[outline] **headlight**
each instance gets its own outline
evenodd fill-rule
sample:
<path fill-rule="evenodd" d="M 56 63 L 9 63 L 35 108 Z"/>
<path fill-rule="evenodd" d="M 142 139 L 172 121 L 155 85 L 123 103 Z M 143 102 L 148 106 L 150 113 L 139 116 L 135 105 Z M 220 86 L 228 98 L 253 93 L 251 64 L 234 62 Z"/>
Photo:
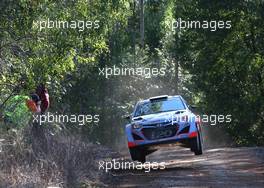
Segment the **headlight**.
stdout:
<path fill-rule="evenodd" d="M 131 126 L 135 129 L 138 129 L 142 127 L 142 125 L 135 123 Z"/>

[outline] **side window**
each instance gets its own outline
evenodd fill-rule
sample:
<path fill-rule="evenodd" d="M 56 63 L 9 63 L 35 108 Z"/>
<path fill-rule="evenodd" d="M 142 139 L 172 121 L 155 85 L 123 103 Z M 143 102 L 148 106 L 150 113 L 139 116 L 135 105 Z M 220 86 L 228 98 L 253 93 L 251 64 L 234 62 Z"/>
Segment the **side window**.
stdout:
<path fill-rule="evenodd" d="M 141 115 L 142 109 L 142 103 L 138 103 L 140 102 L 136 103 L 133 114 L 133 117 L 136 117 Z"/>

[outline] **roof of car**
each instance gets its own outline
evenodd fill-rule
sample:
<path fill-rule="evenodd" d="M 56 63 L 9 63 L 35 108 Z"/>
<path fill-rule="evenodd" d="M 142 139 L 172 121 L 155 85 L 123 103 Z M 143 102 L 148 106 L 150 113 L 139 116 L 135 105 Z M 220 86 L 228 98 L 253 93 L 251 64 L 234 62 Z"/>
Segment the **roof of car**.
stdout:
<path fill-rule="evenodd" d="M 167 96 L 169 95 L 162 95 L 160 96 L 155 96 L 148 99 L 142 100 L 138 102 L 140 103 L 149 102 L 150 101 L 154 99 L 154 100 L 166 98 L 170 99 L 173 98 L 181 97 L 181 95 Z"/>

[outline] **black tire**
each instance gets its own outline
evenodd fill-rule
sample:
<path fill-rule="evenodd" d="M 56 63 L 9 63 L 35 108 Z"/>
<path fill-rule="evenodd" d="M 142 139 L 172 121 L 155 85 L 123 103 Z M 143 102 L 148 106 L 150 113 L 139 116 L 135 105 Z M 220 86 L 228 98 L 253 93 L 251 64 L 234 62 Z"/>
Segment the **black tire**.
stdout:
<path fill-rule="evenodd" d="M 138 161 L 142 163 L 145 163 L 146 161 L 146 154 L 144 150 L 136 148 L 129 148 L 130 154 L 133 161 Z"/>
<path fill-rule="evenodd" d="M 203 153 L 203 147 L 202 138 L 199 130 L 198 133 L 197 137 L 192 139 L 192 142 L 191 151 L 193 151 L 195 155 L 202 155 Z"/>

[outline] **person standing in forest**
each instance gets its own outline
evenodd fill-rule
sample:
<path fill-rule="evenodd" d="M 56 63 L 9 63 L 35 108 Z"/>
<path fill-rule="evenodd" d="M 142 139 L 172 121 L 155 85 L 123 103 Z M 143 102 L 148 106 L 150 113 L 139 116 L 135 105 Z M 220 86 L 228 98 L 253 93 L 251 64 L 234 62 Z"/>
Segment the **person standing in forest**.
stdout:
<path fill-rule="evenodd" d="M 32 133 L 32 148 L 35 154 L 41 156 L 47 154 L 48 150 L 48 141 L 45 135 L 45 129 L 41 126 L 40 126 L 39 122 L 33 122 Z M 38 85 L 35 92 L 38 97 L 39 95 L 40 103 L 40 113 L 43 114 L 46 112 L 49 107 L 50 104 L 48 91 L 44 84 L 43 83 L 39 85 Z"/>
<path fill-rule="evenodd" d="M 36 94 L 34 93 L 30 95 L 30 100 L 29 98 L 26 102 L 26 104 L 28 108 L 31 112 L 37 113 L 41 112 L 40 106 L 41 102 L 39 96 Z"/>
<path fill-rule="evenodd" d="M 49 107 L 50 104 L 48 91 L 44 84 L 43 83 L 39 85 L 36 90 L 36 94 L 40 97 L 41 105 L 40 104 L 41 113 L 45 113 Z"/>

